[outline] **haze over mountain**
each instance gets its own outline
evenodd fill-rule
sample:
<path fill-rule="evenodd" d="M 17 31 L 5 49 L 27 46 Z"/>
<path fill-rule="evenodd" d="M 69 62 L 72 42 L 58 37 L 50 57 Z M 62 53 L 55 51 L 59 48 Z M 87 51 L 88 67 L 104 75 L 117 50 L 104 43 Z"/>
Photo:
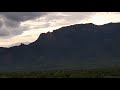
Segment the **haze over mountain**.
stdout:
<path fill-rule="evenodd" d="M 103 25 L 99 26 L 91 23 L 87 23 L 89 24 L 77 24 L 64 27 L 61 28 L 56 30 L 53 30 L 53 32 L 42 33 L 36 41 L 28 45 L 21 44 L 20 46 L 16 46 L 9 48 L 0 48 L 0 70 L 32 70 L 30 71 L 35 70 L 54 69 L 59 69 L 64 68 L 62 69 L 68 68 L 75 69 L 88 68 L 86 69 L 95 68 L 99 68 L 110 67 L 116 65 L 120 65 L 120 23 L 110 23 Z"/>

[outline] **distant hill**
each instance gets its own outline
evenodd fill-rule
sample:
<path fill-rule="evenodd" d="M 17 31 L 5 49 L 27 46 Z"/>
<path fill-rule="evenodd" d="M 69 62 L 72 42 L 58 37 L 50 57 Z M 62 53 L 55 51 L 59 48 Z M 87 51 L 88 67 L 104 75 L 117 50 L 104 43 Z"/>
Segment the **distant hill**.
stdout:
<path fill-rule="evenodd" d="M 21 44 L 20 46 L 16 46 L 9 48 L 0 48 L 0 70 L 35 70 L 54 69 L 62 69 L 60 68 L 66 69 L 66 68 L 70 69 L 74 69 L 87 68 L 87 69 L 94 68 L 99 68 L 110 67 L 116 65 L 120 66 L 120 23 L 109 23 L 104 25 L 98 26 L 91 23 L 87 23 L 89 24 L 79 24 L 63 27 L 52 32 L 42 33 L 36 41 L 28 45 Z"/>

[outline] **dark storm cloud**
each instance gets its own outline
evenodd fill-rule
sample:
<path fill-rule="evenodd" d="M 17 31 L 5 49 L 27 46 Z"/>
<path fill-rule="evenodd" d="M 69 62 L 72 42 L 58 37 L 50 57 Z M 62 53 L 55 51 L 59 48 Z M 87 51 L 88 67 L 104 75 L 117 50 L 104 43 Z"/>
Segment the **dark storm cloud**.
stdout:
<path fill-rule="evenodd" d="M 31 20 L 37 18 L 38 18 L 43 15 L 48 14 L 44 12 L 0 12 L 0 36 L 10 36 L 11 35 L 12 36 L 21 34 L 24 30 L 25 30 L 27 29 L 22 27 L 21 28 L 20 23 L 27 20 Z"/>
<path fill-rule="evenodd" d="M 43 12 L 1 12 L 0 14 L 11 20 L 19 22 L 31 19 L 34 19 L 41 16 L 48 13 Z"/>

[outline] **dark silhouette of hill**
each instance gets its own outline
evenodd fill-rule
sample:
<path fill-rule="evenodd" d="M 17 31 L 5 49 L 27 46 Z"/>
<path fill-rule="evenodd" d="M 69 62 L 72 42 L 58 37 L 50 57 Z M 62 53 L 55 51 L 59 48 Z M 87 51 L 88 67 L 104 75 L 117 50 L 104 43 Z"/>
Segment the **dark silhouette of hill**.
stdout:
<path fill-rule="evenodd" d="M 52 32 L 42 33 L 36 41 L 28 45 L 21 44 L 20 46 L 16 46 L 9 48 L 0 48 L 0 70 L 39 70 L 48 69 L 67 68 L 75 69 L 86 68 L 99 68 L 110 67 L 116 65 L 120 65 L 120 23 L 111 23 L 99 26 L 89 23 L 87 24 L 79 24 L 63 27 Z"/>

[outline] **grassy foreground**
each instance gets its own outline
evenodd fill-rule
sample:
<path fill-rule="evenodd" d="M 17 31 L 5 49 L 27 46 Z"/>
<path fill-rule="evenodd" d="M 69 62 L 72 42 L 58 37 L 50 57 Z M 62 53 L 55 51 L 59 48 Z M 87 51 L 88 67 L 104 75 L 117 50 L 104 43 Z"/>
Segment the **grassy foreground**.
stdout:
<path fill-rule="evenodd" d="M 33 72 L 0 72 L 0 78 L 120 78 L 120 68 L 116 67 L 114 68 L 100 69 L 84 70 L 55 70 L 41 71 L 37 72 L 39 71 Z"/>

